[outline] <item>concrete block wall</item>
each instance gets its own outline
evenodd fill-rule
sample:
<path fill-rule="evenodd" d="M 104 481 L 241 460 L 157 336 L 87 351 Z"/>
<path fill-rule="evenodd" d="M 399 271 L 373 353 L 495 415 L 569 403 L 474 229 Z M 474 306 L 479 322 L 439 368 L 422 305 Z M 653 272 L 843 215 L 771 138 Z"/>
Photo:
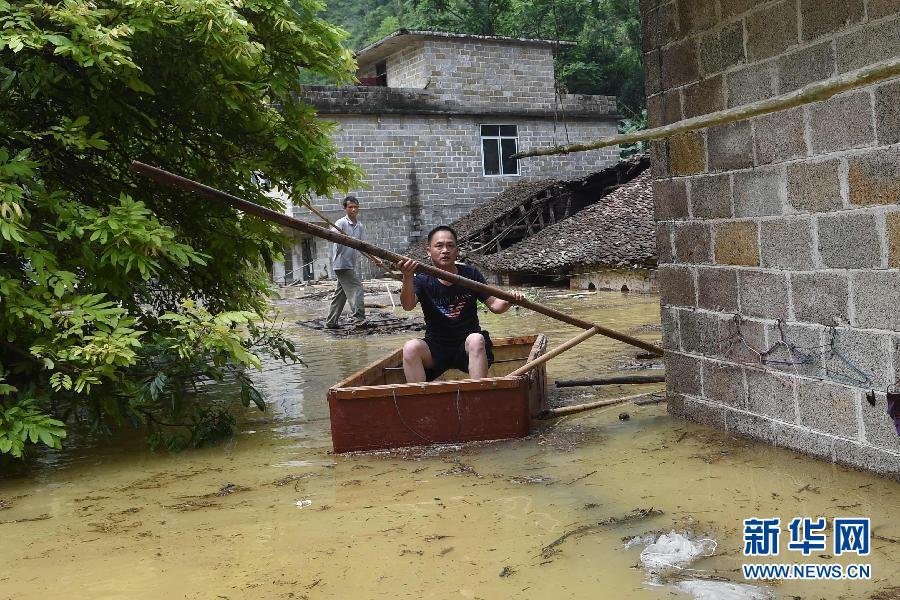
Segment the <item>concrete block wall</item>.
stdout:
<path fill-rule="evenodd" d="M 846 92 L 827 101 L 683 135 L 653 145 L 654 189 L 661 263 L 659 274 L 670 412 L 828 459 L 896 476 L 900 474 L 900 442 L 885 408 L 885 387 L 900 378 L 900 100 L 900 83 L 891 82 Z M 782 94 L 900 53 L 900 3 L 877 0 L 768 0 L 642 0 L 644 52 L 650 125 L 659 125 Z M 870 389 L 876 392 L 874 407 L 865 398 Z"/>
<path fill-rule="evenodd" d="M 424 51 L 424 43 L 421 39 L 411 40 L 408 45 L 386 58 L 387 83 L 388 87 L 421 89 L 425 87 L 427 80 L 425 73 L 426 64 Z M 370 64 L 358 72 L 358 78 L 372 78 L 376 77 L 375 64 Z"/>
<path fill-rule="evenodd" d="M 388 87 L 403 88 L 423 88 L 427 85 L 426 70 L 426 62 L 423 50 L 424 45 L 423 41 L 417 41 L 404 48 L 399 52 L 387 59 L 387 81 Z"/>
<path fill-rule="evenodd" d="M 340 125 L 333 135 L 339 155 L 351 157 L 365 172 L 364 188 L 352 191 L 360 199 L 361 215 L 370 241 L 397 252 L 438 224 L 448 223 L 465 215 L 477 204 L 485 202 L 508 187 L 525 179 L 580 177 L 615 163 L 618 159 L 618 148 L 611 148 L 563 156 L 522 159 L 519 176 L 484 177 L 482 169 L 480 124 L 517 124 L 520 148 L 540 147 L 568 142 L 575 143 L 613 134 L 616 122 L 608 119 L 582 120 L 566 123 L 543 119 L 456 117 L 421 115 L 328 115 Z M 314 206 L 333 220 L 342 217 L 341 196 L 314 198 Z M 327 244 L 317 243 L 316 248 L 322 261 L 328 261 Z M 296 218 L 310 219 L 309 211 L 301 207 L 293 207 Z M 367 266 L 364 275 L 373 277 L 378 271 Z"/>
<path fill-rule="evenodd" d="M 554 62 L 552 48 L 549 44 L 535 45 L 518 45 L 493 41 L 453 38 L 425 39 L 422 53 L 426 83 L 424 87 L 434 90 L 436 95 L 442 99 L 456 101 L 468 107 L 495 107 L 500 104 L 508 108 L 553 110 L 555 98 Z"/>

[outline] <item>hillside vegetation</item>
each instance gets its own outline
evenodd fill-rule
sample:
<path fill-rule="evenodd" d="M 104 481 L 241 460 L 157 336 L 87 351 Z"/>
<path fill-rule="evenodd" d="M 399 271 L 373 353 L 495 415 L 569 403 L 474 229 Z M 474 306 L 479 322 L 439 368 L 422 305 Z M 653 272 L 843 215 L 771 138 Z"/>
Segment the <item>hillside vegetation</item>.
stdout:
<path fill-rule="evenodd" d="M 638 0 L 332 0 L 327 7 L 325 19 L 347 30 L 350 35 L 346 43 L 352 50 L 358 50 L 400 28 L 437 30 L 486 35 L 498 35 L 574 41 L 577 47 L 561 49 L 557 58 L 557 76 L 560 89 L 572 93 L 615 95 L 624 114 L 637 113 L 644 105 L 639 11 Z"/>

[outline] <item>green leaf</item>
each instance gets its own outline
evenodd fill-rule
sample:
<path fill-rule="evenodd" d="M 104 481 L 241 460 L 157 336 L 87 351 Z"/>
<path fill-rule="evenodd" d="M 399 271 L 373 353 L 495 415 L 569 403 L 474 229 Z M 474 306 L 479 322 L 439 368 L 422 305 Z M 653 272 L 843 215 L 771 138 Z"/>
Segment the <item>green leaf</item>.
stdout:
<path fill-rule="evenodd" d="M 53 435 L 49 431 L 45 429 L 41 429 L 38 434 L 41 442 L 49 447 L 54 448 L 58 445 Z"/>
<path fill-rule="evenodd" d="M 141 93 L 145 93 L 151 95 L 155 95 L 155 91 L 148 85 L 136 77 L 130 77 L 127 82 L 128 87 L 133 90 Z"/>
<path fill-rule="evenodd" d="M 57 46 L 70 46 L 71 42 L 69 39 L 59 35 L 53 34 L 44 36 L 46 40 L 53 44 Z"/>

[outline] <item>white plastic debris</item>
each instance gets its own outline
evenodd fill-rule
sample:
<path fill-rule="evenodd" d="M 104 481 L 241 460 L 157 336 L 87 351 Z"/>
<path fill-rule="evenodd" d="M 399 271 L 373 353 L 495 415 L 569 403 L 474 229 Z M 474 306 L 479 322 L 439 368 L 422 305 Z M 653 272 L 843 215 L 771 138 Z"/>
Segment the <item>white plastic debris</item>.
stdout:
<path fill-rule="evenodd" d="M 624 549 L 627 550 L 637 546 L 645 546 L 654 543 L 656 538 L 655 534 L 647 534 L 633 537 L 627 540 L 624 545 Z"/>
<path fill-rule="evenodd" d="M 697 580 L 684 580 L 675 585 L 681 591 L 692 596 L 693 600 L 769 600 L 773 598 L 771 591 L 765 588 L 749 585 L 715 581 Z"/>
<path fill-rule="evenodd" d="M 671 568 L 681 569 L 685 565 L 702 556 L 710 556 L 715 552 L 716 542 L 711 539 L 700 539 L 693 541 L 679 533 L 673 531 L 668 534 L 662 534 L 657 540 L 646 547 L 640 554 L 640 563 L 650 571 L 658 571 L 662 569 Z"/>
<path fill-rule="evenodd" d="M 312 500 L 308 498 L 305 499 L 301 499 L 296 501 L 295 505 L 299 508 L 304 508 L 312 505 Z"/>

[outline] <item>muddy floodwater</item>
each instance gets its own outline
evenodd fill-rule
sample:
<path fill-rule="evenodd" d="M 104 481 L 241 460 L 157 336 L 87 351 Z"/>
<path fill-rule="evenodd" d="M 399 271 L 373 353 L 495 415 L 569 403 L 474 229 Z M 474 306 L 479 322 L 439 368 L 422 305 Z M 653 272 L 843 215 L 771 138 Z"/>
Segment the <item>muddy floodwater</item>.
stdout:
<path fill-rule="evenodd" d="M 255 378 L 271 402 L 267 413 L 246 411 L 235 436 L 218 447 L 173 454 L 147 452 L 140 433 L 110 442 L 87 441 L 45 457 L 28 478 L 0 481 L 0 531 L 0 598 L 332 598 L 351 599 L 658 598 L 726 597 L 722 591 L 704 597 L 684 580 L 723 580 L 743 584 L 743 518 L 780 517 L 784 526 L 793 517 L 870 517 L 873 529 L 871 556 L 832 556 L 831 548 L 808 557 L 787 550 L 783 533 L 781 557 L 757 561 L 829 564 L 870 563 L 871 579 L 863 581 L 763 581 L 747 598 L 898 598 L 900 581 L 900 484 L 669 417 L 664 405 L 623 405 L 572 415 L 539 425 L 530 437 L 521 440 L 351 456 L 332 455 L 325 393 L 329 386 L 397 346 L 410 335 L 342 339 L 290 324 L 317 316 L 324 305 L 284 302 L 280 306 L 308 366 L 270 364 Z M 575 297 L 564 291 L 542 290 L 540 301 L 652 341 L 659 340 L 658 297 L 605 292 Z M 634 350 L 596 336 L 548 364 L 548 379 L 582 378 L 605 373 L 635 374 Z M 656 536 L 673 530 L 706 541 L 707 557 L 654 576 L 639 564 L 641 550 Z M 578 334 L 578 330 L 526 312 L 482 318 L 494 335 L 546 332 L 552 346 Z M 662 389 L 660 385 L 576 389 L 566 393 L 569 403 Z"/>

